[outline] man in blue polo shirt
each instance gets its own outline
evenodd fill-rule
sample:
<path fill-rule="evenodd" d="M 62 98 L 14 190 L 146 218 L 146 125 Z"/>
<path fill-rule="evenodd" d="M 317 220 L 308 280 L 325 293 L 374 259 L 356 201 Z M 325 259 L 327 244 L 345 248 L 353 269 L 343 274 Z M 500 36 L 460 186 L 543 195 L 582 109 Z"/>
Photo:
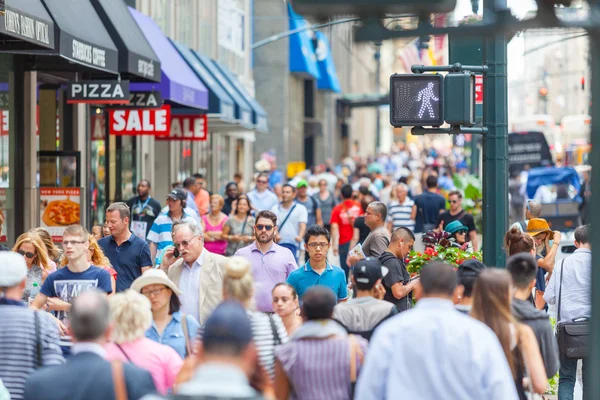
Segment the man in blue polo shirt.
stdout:
<path fill-rule="evenodd" d="M 339 267 L 331 265 L 327 261 L 327 256 L 330 245 L 330 234 L 328 230 L 323 227 L 318 225 L 314 225 L 307 230 L 304 238 L 305 248 L 310 257 L 309 261 L 302 266 L 290 273 L 287 282 L 294 287 L 300 299 L 309 287 L 316 285 L 321 285 L 331 288 L 336 295 L 339 302 L 346 301 L 348 296 L 346 276 L 343 270 Z"/>
<path fill-rule="evenodd" d="M 152 260 L 148 243 L 144 240 L 135 235 L 129 230 L 130 214 L 130 210 L 126 203 L 118 202 L 110 205 L 106 210 L 105 219 L 112 234 L 103 238 L 98 242 L 104 253 L 109 259 L 112 266 L 117 271 L 116 287 L 116 291 L 120 292 L 129 288 L 132 282 L 146 270 L 152 267 Z"/>

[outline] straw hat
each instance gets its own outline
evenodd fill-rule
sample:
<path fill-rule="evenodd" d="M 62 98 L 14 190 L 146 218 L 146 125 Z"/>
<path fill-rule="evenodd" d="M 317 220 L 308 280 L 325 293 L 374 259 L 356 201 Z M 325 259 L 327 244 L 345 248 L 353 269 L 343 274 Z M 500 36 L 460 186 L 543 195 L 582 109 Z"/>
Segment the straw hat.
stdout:
<path fill-rule="evenodd" d="M 533 237 L 537 236 L 539 234 L 544 233 L 548 233 L 551 240 L 554 238 L 554 232 L 550 228 L 546 220 L 542 218 L 533 218 L 528 221 L 526 233 Z"/>
<path fill-rule="evenodd" d="M 172 280 L 170 280 L 165 272 L 159 269 L 149 269 L 134 281 L 131 286 L 131 289 L 141 293 L 141 290 L 145 287 L 149 285 L 157 284 L 161 284 L 171 289 L 175 294 L 179 296 L 183 294 Z"/>

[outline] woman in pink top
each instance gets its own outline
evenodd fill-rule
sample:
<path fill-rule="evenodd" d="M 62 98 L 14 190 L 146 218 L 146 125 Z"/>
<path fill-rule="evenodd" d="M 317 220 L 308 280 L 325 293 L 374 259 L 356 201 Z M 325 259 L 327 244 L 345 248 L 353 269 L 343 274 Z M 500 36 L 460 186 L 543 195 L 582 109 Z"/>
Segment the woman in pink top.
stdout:
<path fill-rule="evenodd" d="M 204 246 L 209 252 L 221 255 L 224 255 L 228 244 L 227 240 L 223 240 L 223 227 L 228 218 L 225 214 L 221 211 L 224 205 L 224 200 L 222 196 L 218 195 L 212 195 L 210 198 L 210 205 L 211 211 L 209 214 L 202 216 L 202 223 L 204 238 Z"/>
<path fill-rule="evenodd" d="M 170 347 L 145 338 L 145 333 L 150 327 L 152 323 L 151 303 L 146 297 L 132 290 L 127 290 L 113 295 L 109 299 L 111 314 L 111 321 L 114 326 L 112 334 L 112 342 L 105 345 L 106 354 L 109 361 L 118 360 L 131 363 L 150 372 L 157 390 L 160 394 L 165 395 L 171 391 L 175 383 L 176 378 L 184 362 L 176 351 Z"/>

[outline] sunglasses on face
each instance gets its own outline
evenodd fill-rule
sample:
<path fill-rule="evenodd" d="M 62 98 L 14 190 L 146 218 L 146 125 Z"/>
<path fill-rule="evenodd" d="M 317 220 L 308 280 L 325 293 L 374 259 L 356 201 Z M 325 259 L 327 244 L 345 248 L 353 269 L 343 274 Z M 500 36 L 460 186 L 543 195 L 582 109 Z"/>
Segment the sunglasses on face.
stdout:
<path fill-rule="evenodd" d="M 468 232 L 465 231 L 458 231 L 457 234 L 464 235 Z"/>
<path fill-rule="evenodd" d="M 459 200 L 450 200 L 450 203 L 454 204 L 459 202 L 457 201 Z"/>
<path fill-rule="evenodd" d="M 258 231 L 267 230 L 265 231 L 270 231 L 272 230 L 274 226 L 270 225 L 264 225 L 258 224 L 260 225 L 255 225 L 255 227 Z"/>
<path fill-rule="evenodd" d="M 30 259 L 35 257 L 35 253 L 30 252 L 26 252 L 22 250 L 18 250 L 18 253 L 25 257 L 30 258 Z"/>

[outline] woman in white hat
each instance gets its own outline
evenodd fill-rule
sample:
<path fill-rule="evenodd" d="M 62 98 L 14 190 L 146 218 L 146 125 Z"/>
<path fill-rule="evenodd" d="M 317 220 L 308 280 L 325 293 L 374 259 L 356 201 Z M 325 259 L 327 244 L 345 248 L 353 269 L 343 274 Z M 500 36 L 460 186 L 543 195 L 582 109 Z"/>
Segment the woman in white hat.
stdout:
<path fill-rule="evenodd" d="M 169 279 L 164 271 L 157 269 L 150 269 L 132 283 L 131 288 L 147 297 L 150 301 L 153 318 L 152 325 L 146 332 L 146 337 L 157 342 L 172 347 L 183 359 L 191 353 L 197 336 L 200 325 L 193 316 L 180 312 L 181 303 L 178 296 L 182 294 L 173 281 Z"/>

